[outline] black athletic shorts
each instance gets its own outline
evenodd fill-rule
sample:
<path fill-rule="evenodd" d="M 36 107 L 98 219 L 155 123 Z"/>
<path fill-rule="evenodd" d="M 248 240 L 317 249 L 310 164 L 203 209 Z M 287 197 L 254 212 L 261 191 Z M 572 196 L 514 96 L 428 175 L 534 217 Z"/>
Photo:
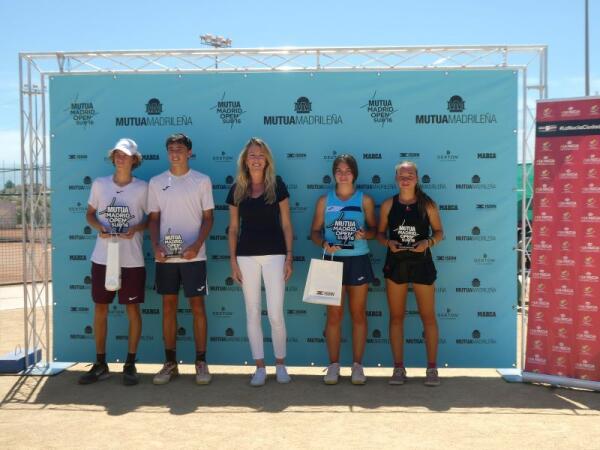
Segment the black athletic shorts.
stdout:
<path fill-rule="evenodd" d="M 184 294 L 187 298 L 207 295 L 207 282 L 206 261 L 194 261 L 190 262 L 164 263 L 156 262 L 156 269 L 155 282 L 157 294 L 166 295 L 175 295 L 179 293 L 180 286 L 183 285 Z"/>
<path fill-rule="evenodd" d="M 370 259 L 368 254 L 355 256 L 336 256 L 332 254 L 332 260 L 342 262 L 343 264 L 343 275 L 342 284 L 348 286 L 359 286 L 368 283 L 372 283 L 375 278 Z M 330 259 L 327 255 L 324 259 Z"/>
<path fill-rule="evenodd" d="M 425 252 L 418 253 L 418 252 L 403 251 L 394 254 L 388 251 L 383 269 L 384 277 L 398 284 L 402 284 L 411 282 L 419 284 L 430 285 L 434 283 L 437 276 L 437 272 L 430 252 L 428 248 Z"/>
<path fill-rule="evenodd" d="M 105 289 L 106 266 L 92 262 L 91 276 L 92 280 L 92 298 L 95 303 L 104 304 L 112 304 L 116 293 L 118 292 L 119 304 L 139 304 L 144 302 L 145 285 L 146 275 L 145 267 L 129 267 L 121 268 L 121 288 L 117 291 L 109 291 Z"/>

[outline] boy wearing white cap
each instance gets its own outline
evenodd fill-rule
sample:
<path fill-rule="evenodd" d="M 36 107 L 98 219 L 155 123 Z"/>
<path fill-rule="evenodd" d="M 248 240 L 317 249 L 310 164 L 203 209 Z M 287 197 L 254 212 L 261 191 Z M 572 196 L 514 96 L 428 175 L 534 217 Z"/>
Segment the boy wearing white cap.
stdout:
<path fill-rule="evenodd" d="M 146 226 L 146 217 L 147 183 L 132 176 L 132 171 L 142 163 L 142 156 L 133 140 L 121 138 L 107 154 L 115 167 L 113 175 L 95 179 L 91 188 L 86 216 L 88 224 L 99 232 L 92 256 L 92 298 L 95 304 L 94 327 L 96 350 L 96 361 L 90 370 L 79 378 L 79 384 L 90 384 L 110 377 L 106 356 L 106 341 L 108 308 L 115 296 L 115 291 L 110 291 L 105 288 L 106 269 L 109 238 L 118 238 L 121 287 L 118 291 L 119 303 L 125 305 L 129 321 L 128 353 L 123 370 L 123 384 L 134 385 L 140 381 L 135 367 L 136 350 L 140 339 L 142 325 L 139 304 L 144 302 L 145 278 L 146 277 L 142 249 L 143 230 Z"/>

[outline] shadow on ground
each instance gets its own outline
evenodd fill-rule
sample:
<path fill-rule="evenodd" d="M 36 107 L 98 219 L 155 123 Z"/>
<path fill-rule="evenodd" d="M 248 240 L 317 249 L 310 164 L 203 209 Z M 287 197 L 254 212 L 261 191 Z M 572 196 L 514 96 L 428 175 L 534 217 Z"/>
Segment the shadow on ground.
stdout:
<path fill-rule="evenodd" d="M 210 386 L 196 386 L 192 374 L 181 375 L 166 386 L 153 386 L 151 373 L 141 374 L 141 384 L 131 387 L 122 386 L 120 374 L 113 374 L 111 378 L 93 385 L 79 386 L 76 381 L 83 371 L 69 370 L 58 376 L 48 378 L 32 377 L 13 377 L 15 381 L 0 402 L 0 409 L 37 406 L 43 408 L 74 410 L 90 410 L 101 409 L 112 415 L 120 415 L 135 411 L 169 413 L 177 415 L 206 411 L 229 412 L 233 413 L 290 411 L 311 413 L 316 411 L 341 412 L 357 411 L 364 412 L 446 412 L 453 410 L 461 413 L 552 414 L 577 414 L 584 410 L 586 414 L 600 415 L 600 394 L 592 392 L 527 384 L 507 383 L 498 377 L 470 377 L 460 376 L 443 378 L 443 385 L 436 388 L 424 387 L 421 378 L 412 378 L 404 386 L 389 386 L 385 377 L 370 377 L 366 386 L 352 386 L 346 376 L 336 386 L 325 386 L 320 375 L 295 375 L 292 384 L 280 385 L 271 377 L 263 388 L 253 388 L 248 385 L 249 377 L 244 374 L 216 374 Z"/>

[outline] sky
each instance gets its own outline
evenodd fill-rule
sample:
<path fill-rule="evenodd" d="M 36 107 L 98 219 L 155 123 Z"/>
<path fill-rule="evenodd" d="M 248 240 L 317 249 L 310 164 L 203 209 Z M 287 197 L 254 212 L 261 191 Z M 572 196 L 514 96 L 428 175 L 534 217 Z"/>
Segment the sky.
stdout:
<path fill-rule="evenodd" d="M 468 0 L 433 0 L 420 2 L 400 0 L 360 1 L 352 0 L 252 1 L 204 1 L 104 0 L 100 2 L 33 0 L 26 1 L 0 0 L 0 15 L 3 19 L 0 43 L 0 165 L 12 166 L 20 160 L 20 134 L 18 83 L 18 52 L 33 52 L 146 49 L 185 49 L 200 48 L 199 35 L 209 33 L 230 38 L 234 47 L 248 48 L 265 47 L 395 46 L 517 44 L 548 44 L 549 99 L 584 96 L 584 0 L 504 0 L 500 1 Z M 589 0 L 590 46 L 590 91 L 592 95 L 600 95 L 600 0 Z"/>

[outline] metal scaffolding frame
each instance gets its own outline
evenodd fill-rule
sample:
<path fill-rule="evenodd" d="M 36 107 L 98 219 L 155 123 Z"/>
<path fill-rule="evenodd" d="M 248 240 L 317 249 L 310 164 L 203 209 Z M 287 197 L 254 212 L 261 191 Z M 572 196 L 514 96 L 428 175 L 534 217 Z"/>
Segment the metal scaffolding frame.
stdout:
<path fill-rule="evenodd" d="M 20 111 L 21 123 L 21 154 L 23 222 L 24 343 L 25 355 L 35 349 L 41 349 L 41 357 L 35 352 L 34 363 L 28 370 L 43 373 L 51 372 L 50 298 L 49 285 L 50 276 L 47 228 L 48 198 L 47 186 L 48 148 L 47 124 L 48 98 L 46 87 L 48 76 L 63 74 L 82 75 L 95 74 L 171 73 L 332 72 L 353 71 L 474 70 L 512 69 L 519 72 L 519 113 L 520 153 L 522 162 L 533 161 L 535 130 L 535 100 L 547 98 L 547 45 L 467 45 L 458 46 L 323 47 L 305 48 L 235 48 L 168 50 L 83 51 L 75 52 L 23 52 L 19 54 Z M 529 275 L 526 262 L 529 258 L 530 237 L 524 231 L 531 229 L 527 212 L 533 198 L 527 198 L 529 172 L 532 168 L 523 163 L 522 205 L 521 237 L 518 250 L 521 254 L 521 298 L 523 302 L 521 368 L 524 364 L 526 319 L 525 304 Z"/>

